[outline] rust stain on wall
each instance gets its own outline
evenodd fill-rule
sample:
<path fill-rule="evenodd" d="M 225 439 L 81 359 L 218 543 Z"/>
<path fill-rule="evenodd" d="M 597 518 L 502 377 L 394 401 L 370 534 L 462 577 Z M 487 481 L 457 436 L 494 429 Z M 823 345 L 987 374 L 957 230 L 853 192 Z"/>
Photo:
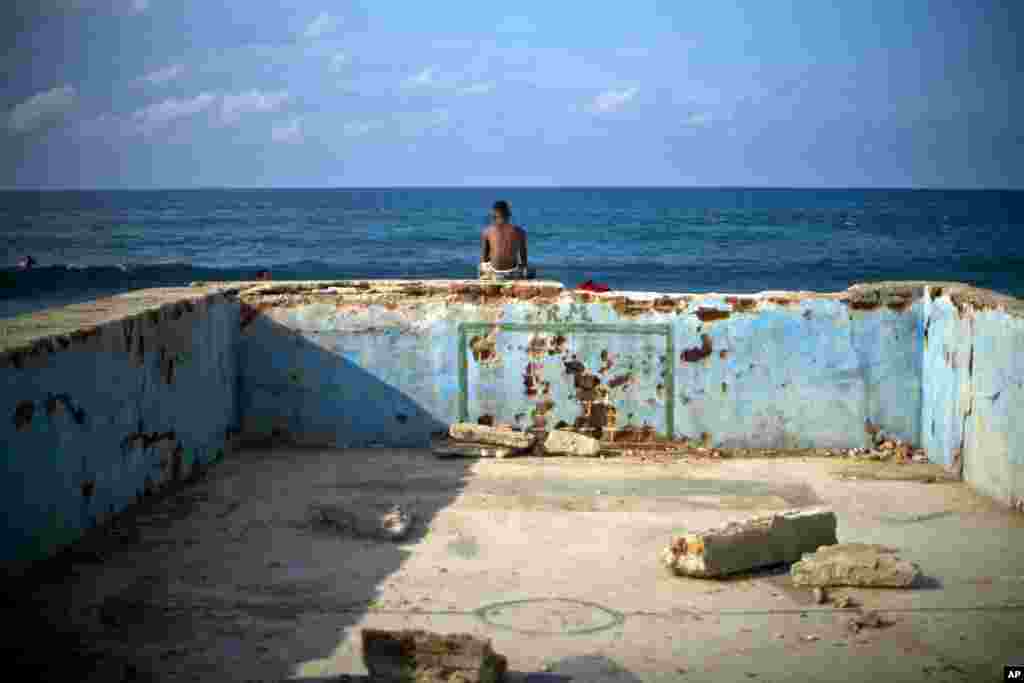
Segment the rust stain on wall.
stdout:
<path fill-rule="evenodd" d="M 548 353 L 552 356 L 563 354 L 566 348 L 567 340 L 564 335 L 558 334 L 551 340 Z"/>
<path fill-rule="evenodd" d="M 634 378 L 631 373 L 626 373 L 628 374 L 618 376 L 613 378 L 609 380 L 608 385 L 611 388 L 616 388 L 628 384 L 632 382 Z"/>
<path fill-rule="evenodd" d="M 496 341 L 494 334 L 474 336 L 469 345 L 475 360 L 480 363 L 485 364 L 492 364 L 497 360 Z"/>
<path fill-rule="evenodd" d="M 529 341 L 527 351 L 529 356 L 535 359 L 539 359 L 545 356 L 548 348 L 548 344 L 546 339 L 540 335 L 535 335 Z"/>
<path fill-rule="evenodd" d="M 707 322 L 729 318 L 731 314 L 729 311 L 703 307 L 697 309 L 696 314 L 697 318 L 703 322 Z"/>
<path fill-rule="evenodd" d="M 752 298 L 726 297 L 726 302 L 733 308 L 734 312 L 742 312 L 744 313 L 756 310 L 758 301 Z"/>
<path fill-rule="evenodd" d="M 689 363 L 697 362 L 709 356 L 713 350 L 710 336 L 702 333 L 701 338 L 702 346 L 684 350 L 681 354 L 681 361 Z"/>

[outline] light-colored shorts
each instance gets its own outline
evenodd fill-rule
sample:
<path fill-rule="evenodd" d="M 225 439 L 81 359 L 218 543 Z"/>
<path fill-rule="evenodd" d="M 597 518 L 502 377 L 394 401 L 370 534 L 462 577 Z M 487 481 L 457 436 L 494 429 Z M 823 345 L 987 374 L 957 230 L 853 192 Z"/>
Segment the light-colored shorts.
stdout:
<path fill-rule="evenodd" d="M 524 271 L 521 267 L 505 270 L 497 270 L 488 262 L 482 262 L 479 266 L 479 275 L 480 279 L 501 281 L 527 279 L 532 279 L 533 275 L 532 269 Z"/>

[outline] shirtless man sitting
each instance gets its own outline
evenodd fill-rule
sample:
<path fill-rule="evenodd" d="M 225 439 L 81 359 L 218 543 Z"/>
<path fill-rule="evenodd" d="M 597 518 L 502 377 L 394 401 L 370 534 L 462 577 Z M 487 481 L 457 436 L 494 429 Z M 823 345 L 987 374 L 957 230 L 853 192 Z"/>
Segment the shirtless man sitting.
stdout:
<path fill-rule="evenodd" d="M 479 268 L 480 279 L 502 280 L 531 278 L 533 274 L 527 267 L 527 235 L 521 227 L 509 223 L 510 209 L 507 201 L 497 201 L 492 208 L 493 223 L 483 230 L 481 237 L 481 262 Z"/>

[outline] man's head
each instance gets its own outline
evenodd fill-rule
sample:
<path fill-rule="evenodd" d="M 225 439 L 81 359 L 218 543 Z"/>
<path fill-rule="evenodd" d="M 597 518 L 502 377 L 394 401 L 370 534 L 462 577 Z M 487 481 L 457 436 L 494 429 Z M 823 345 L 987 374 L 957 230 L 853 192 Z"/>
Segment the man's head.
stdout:
<path fill-rule="evenodd" d="M 494 203 L 492 214 L 496 223 L 501 224 L 507 222 L 510 216 L 510 208 L 508 202 L 500 200 Z"/>

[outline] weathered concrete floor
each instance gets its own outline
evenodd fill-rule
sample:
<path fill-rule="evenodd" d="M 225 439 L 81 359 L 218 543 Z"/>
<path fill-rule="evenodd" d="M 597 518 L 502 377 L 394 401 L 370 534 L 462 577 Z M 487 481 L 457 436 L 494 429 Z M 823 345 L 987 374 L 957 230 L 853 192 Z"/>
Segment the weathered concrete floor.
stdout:
<path fill-rule="evenodd" d="M 486 636 L 509 660 L 511 681 L 777 681 L 918 680 L 941 681 L 996 680 L 1006 662 L 1024 662 L 1024 516 L 999 509 L 960 484 L 836 479 L 832 472 L 845 464 L 827 459 L 719 460 L 647 464 L 621 459 L 437 460 L 426 451 L 380 449 L 341 451 L 275 449 L 234 454 L 197 484 L 136 510 L 117 536 L 85 542 L 73 561 L 54 562 L 30 587 L 16 590 L 34 603 L 9 621 L 28 642 L 7 642 L 41 673 L 59 661 L 75 668 L 73 680 L 283 680 L 288 678 L 366 680 L 358 649 L 358 627 L 418 627 Z M 895 625 L 854 635 L 845 628 L 851 612 L 813 604 L 809 590 L 792 588 L 784 570 L 720 582 L 674 577 L 658 564 L 659 552 L 673 533 L 696 530 L 739 516 L 810 504 L 830 504 L 839 516 L 839 540 L 894 544 L 929 575 L 928 585 L 911 591 L 846 589 L 867 607 L 882 609 Z M 309 502 L 394 501 L 414 508 L 420 519 L 417 534 L 403 545 L 338 537 L 303 526 Z M 63 637 L 40 630 L 43 626 L 64 630 Z"/>

